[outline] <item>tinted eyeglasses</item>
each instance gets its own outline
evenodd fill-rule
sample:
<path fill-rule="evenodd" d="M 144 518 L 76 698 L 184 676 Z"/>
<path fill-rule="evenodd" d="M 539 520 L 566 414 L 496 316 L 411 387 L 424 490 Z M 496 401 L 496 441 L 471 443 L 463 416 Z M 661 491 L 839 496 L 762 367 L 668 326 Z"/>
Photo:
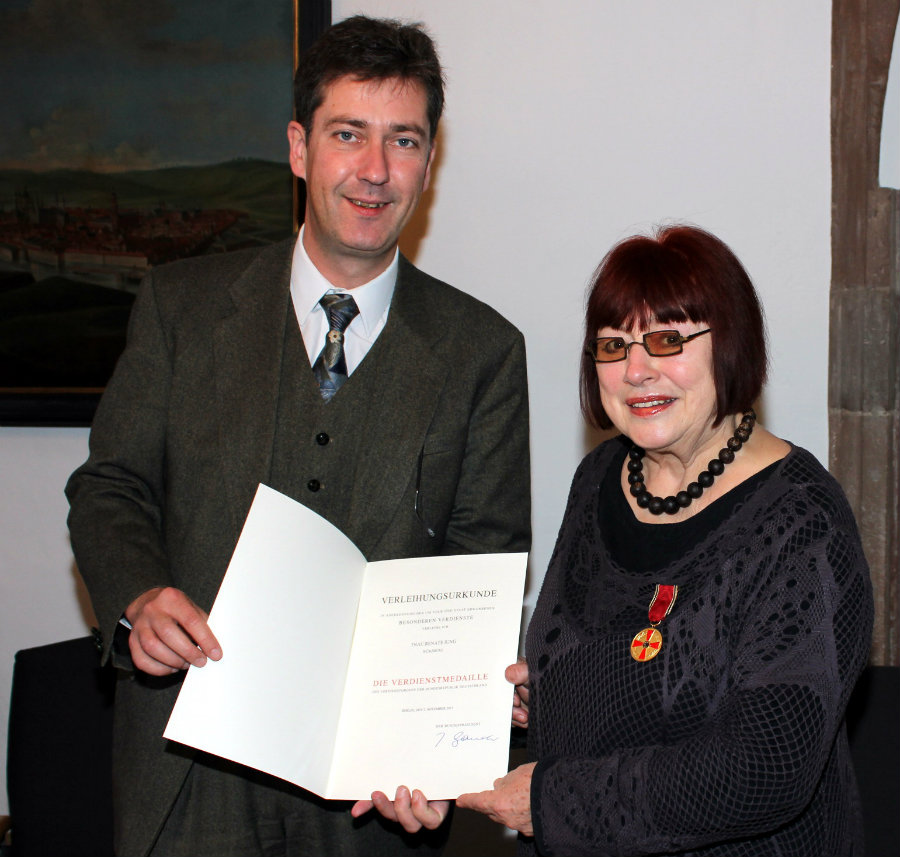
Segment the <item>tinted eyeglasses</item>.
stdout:
<path fill-rule="evenodd" d="M 677 330 L 666 330 L 654 331 L 644 334 L 641 340 L 626 342 L 622 337 L 600 337 L 595 339 L 586 350 L 596 363 L 616 362 L 625 360 L 631 347 L 637 344 L 641 344 L 650 356 L 659 357 L 673 356 L 682 352 L 684 344 L 711 331 L 706 329 L 683 337 Z"/>

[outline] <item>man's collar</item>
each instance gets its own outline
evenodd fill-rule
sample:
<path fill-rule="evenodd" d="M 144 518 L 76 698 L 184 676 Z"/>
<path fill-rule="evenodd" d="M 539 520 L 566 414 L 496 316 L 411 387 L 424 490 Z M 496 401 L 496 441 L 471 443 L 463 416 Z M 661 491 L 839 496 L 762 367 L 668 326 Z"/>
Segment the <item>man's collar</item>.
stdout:
<path fill-rule="evenodd" d="M 320 299 L 327 292 L 346 292 L 352 294 L 360 311 L 360 317 L 366 333 L 370 333 L 385 313 L 390 304 L 396 283 L 399 264 L 399 249 L 395 250 L 394 257 L 385 271 L 370 281 L 350 290 L 337 288 L 325 278 L 311 261 L 303 246 L 304 227 L 301 227 L 294 248 L 291 271 L 291 294 L 298 320 L 302 326 L 310 312 L 314 310 Z"/>

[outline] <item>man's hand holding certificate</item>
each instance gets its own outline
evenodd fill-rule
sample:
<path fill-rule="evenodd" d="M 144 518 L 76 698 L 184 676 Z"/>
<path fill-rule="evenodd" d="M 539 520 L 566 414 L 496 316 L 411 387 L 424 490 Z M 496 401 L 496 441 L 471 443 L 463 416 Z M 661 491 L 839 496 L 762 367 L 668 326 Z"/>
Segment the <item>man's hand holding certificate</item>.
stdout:
<path fill-rule="evenodd" d="M 343 534 L 309 509 L 261 485 L 208 621 L 224 651 L 221 661 L 190 670 L 165 732 L 165 737 L 281 777 L 327 798 L 361 799 L 378 790 L 392 796 L 401 784 L 420 789 L 433 800 L 489 788 L 507 769 L 512 691 L 503 670 L 516 659 L 526 561 L 526 554 L 472 555 L 368 562 Z"/>

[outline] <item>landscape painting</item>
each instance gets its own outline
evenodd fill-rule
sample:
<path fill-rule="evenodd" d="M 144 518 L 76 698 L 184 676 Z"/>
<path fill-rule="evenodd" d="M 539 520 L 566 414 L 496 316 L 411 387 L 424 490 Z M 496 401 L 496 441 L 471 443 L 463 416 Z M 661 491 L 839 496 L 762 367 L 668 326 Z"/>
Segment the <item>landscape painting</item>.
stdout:
<path fill-rule="evenodd" d="M 286 124 L 290 118 L 294 39 L 294 6 L 290 0 L 161 0 L 151 4 L 81 0 L 5 0 L 0 7 L 0 351 L 0 422 L 7 424 L 87 424 L 124 344 L 127 320 L 139 282 L 151 268 L 181 258 L 267 244 L 290 236 L 293 228 L 293 181 L 287 162 Z"/>

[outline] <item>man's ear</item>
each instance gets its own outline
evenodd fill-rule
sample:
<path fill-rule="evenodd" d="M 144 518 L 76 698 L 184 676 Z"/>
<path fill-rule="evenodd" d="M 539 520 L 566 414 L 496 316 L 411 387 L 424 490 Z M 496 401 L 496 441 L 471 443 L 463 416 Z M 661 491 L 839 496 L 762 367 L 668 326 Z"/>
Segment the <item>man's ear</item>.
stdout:
<path fill-rule="evenodd" d="M 436 142 L 432 141 L 429 152 L 423 184 L 422 188 L 423 192 L 427 189 L 430 183 L 431 175 L 431 170 L 436 151 Z"/>
<path fill-rule="evenodd" d="M 289 160 L 292 172 L 298 178 L 305 179 L 306 175 L 306 133 L 302 126 L 297 121 L 290 121 L 286 130 L 289 143 Z"/>

